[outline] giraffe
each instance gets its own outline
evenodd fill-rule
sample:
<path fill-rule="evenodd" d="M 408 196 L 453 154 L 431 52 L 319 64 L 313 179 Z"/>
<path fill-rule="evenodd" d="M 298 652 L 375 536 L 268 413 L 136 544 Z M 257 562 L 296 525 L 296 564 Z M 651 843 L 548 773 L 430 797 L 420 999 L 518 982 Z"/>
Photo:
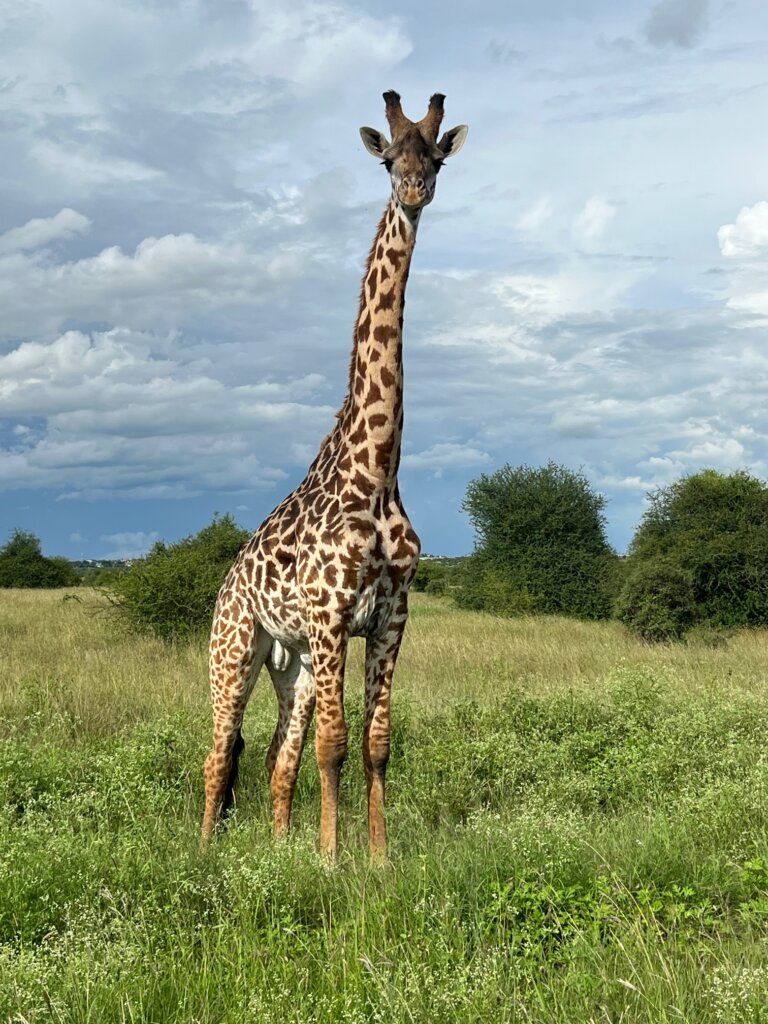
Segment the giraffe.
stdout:
<path fill-rule="evenodd" d="M 459 151 L 469 130 L 462 124 L 437 138 L 443 115 L 443 94 L 432 95 L 426 116 L 416 123 L 406 118 L 396 91 L 383 93 L 392 140 L 374 128 L 359 129 L 365 148 L 385 165 L 393 187 L 365 266 L 349 370 L 349 388 L 334 425 L 301 484 L 272 512 L 240 552 L 219 593 L 212 626 L 209 663 L 213 719 L 213 747 L 205 762 L 206 803 L 202 831 L 203 847 L 231 805 L 243 741 L 241 731 L 245 709 L 259 671 L 266 662 L 278 701 L 278 722 L 265 759 L 273 801 L 275 836 L 289 828 L 294 789 L 310 721 L 316 710 L 316 754 L 321 783 L 320 851 L 332 860 L 336 858 L 339 778 L 348 747 L 343 700 L 344 670 L 349 637 L 362 636 L 366 639 L 363 756 L 368 794 L 369 853 L 374 860 L 386 860 L 385 775 L 390 749 L 390 698 L 393 674 L 408 614 L 408 590 L 419 560 L 420 542 L 404 510 L 397 483 L 403 423 L 402 327 L 405 289 L 421 211 L 433 199 L 437 175 L 445 159 Z"/>

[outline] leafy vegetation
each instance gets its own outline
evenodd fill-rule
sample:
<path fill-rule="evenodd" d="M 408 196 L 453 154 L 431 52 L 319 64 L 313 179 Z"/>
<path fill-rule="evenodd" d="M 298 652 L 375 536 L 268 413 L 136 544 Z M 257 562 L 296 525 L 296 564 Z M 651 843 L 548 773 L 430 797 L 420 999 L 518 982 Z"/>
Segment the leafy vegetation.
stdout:
<path fill-rule="evenodd" d="M 110 584 L 129 623 L 136 631 L 149 633 L 167 640 L 177 640 L 209 630 L 218 591 L 238 553 L 251 534 L 238 527 L 231 515 L 215 516 L 213 521 L 197 534 L 170 545 L 158 541 L 145 559 L 135 562 L 127 572 L 113 575 Z"/>
<path fill-rule="evenodd" d="M 678 636 L 696 621 L 723 627 L 768 626 L 768 485 L 743 471 L 726 475 L 710 469 L 684 478 L 651 494 L 649 506 L 630 546 L 629 575 L 619 603 L 621 617 L 642 635 L 650 619 L 667 617 L 678 625 L 671 632 Z M 660 587 L 653 596 L 654 580 Z M 690 614 L 691 602 L 696 614 Z"/>
<path fill-rule="evenodd" d="M 592 490 L 585 476 L 549 461 L 545 467 L 507 466 L 490 475 L 485 474 L 470 483 L 462 507 L 469 515 L 476 532 L 476 550 L 465 563 L 457 599 L 461 607 L 510 614 L 542 612 L 598 619 L 610 615 L 613 565 L 617 558 L 605 539 L 604 498 Z"/>
<path fill-rule="evenodd" d="M 655 559 L 648 562 L 639 562 L 629 575 L 616 603 L 616 616 L 644 640 L 652 642 L 666 642 L 680 640 L 697 620 L 698 612 L 692 583 L 688 575 L 674 564 L 662 559 Z"/>
<path fill-rule="evenodd" d="M 72 586 L 79 584 L 79 577 L 67 559 L 58 557 L 45 557 L 42 553 L 40 541 L 35 535 L 17 528 L 13 532 L 9 540 L 0 550 L 0 588 L 54 588 Z"/>
<path fill-rule="evenodd" d="M 763 751 L 768 715 L 764 633 L 738 633 L 723 650 L 690 644 L 661 648 L 635 643 L 618 624 L 548 617 L 501 620 L 453 609 L 441 600 L 416 593 L 396 683 L 394 738 L 388 790 L 392 867 L 372 872 L 365 853 L 365 786 L 358 743 L 362 726 L 361 643 L 353 643 L 347 698 L 352 745 L 342 782 L 342 863 L 329 872 L 315 854 L 319 785 L 310 744 L 296 791 L 296 831 L 285 844 L 270 840 L 270 804 L 262 757 L 274 725 L 275 706 L 268 681 L 260 680 L 249 709 L 237 809 L 231 826 L 205 857 L 197 852 L 204 756 L 211 736 L 203 647 L 112 633 L 97 594 L 64 603 L 60 594 L 6 592 L 0 603 L 6 669 L 0 678 L 0 1020 L 75 1024 L 104 1021 L 331 1024 L 494 1021 L 551 1024 L 608 1020 L 637 1024 L 764 1024 L 768 999 L 768 768 Z M 48 642 L 41 650 L 34 618 L 46 618 Z"/>
<path fill-rule="evenodd" d="M 459 558 L 446 558 L 426 557 L 422 556 L 418 566 L 417 572 L 412 584 L 412 590 L 434 595 L 445 595 L 454 587 L 459 565 L 464 561 Z"/>

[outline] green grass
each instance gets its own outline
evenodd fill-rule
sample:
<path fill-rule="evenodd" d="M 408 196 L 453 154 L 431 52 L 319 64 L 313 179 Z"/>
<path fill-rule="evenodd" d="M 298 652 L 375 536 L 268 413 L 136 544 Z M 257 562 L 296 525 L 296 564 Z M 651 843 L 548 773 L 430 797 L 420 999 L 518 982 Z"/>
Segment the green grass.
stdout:
<path fill-rule="evenodd" d="M 351 652 L 347 699 L 352 746 L 343 781 L 340 864 L 329 871 L 315 853 L 320 788 L 310 748 L 299 779 L 292 838 L 274 846 L 263 757 L 274 723 L 274 701 L 265 676 L 250 705 L 235 819 L 206 856 L 196 849 L 209 725 L 204 653 L 196 647 L 169 648 L 122 634 L 99 596 L 80 590 L 75 601 L 54 592 L 0 593 L 0 1020 L 23 1022 L 281 1022 L 558 1022 L 736 1024 L 768 1023 L 768 645 L 765 633 L 738 633 L 724 646 L 647 647 L 633 642 L 619 626 L 552 619 L 502 620 L 455 611 L 435 599 L 418 598 L 396 678 L 393 747 L 387 787 L 392 866 L 371 870 L 365 852 L 365 789 L 361 761 L 361 644 Z"/>

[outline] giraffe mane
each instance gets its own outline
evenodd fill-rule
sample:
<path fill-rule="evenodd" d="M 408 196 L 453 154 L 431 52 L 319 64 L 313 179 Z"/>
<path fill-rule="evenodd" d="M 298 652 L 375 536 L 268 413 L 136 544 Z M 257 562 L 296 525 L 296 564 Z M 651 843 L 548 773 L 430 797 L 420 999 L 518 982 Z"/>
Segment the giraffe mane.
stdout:
<path fill-rule="evenodd" d="M 377 245 L 386 223 L 386 219 L 389 207 L 386 207 L 380 219 L 375 236 L 366 260 L 362 280 L 353 336 L 353 345 L 350 357 L 348 373 L 348 392 L 341 407 L 336 414 L 337 420 L 342 418 L 351 399 L 354 385 L 355 361 L 357 346 L 357 327 L 366 304 L 365 291 L 365 283 L 374 258 Z"/>

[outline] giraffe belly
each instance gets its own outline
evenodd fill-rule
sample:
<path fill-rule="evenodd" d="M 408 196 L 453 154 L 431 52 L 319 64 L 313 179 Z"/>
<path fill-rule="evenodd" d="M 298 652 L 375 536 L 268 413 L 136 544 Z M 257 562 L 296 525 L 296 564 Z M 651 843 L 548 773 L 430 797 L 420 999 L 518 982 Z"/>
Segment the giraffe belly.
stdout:
<path fill-rule="evenodd" d="M 262 602 L 255 602 L 255 611 L 257 619 L 262 626 L 282 647 L 302 652 L 309 650 L 307 624 L 303 615 L 297 610 L 275 609 Z"/>

